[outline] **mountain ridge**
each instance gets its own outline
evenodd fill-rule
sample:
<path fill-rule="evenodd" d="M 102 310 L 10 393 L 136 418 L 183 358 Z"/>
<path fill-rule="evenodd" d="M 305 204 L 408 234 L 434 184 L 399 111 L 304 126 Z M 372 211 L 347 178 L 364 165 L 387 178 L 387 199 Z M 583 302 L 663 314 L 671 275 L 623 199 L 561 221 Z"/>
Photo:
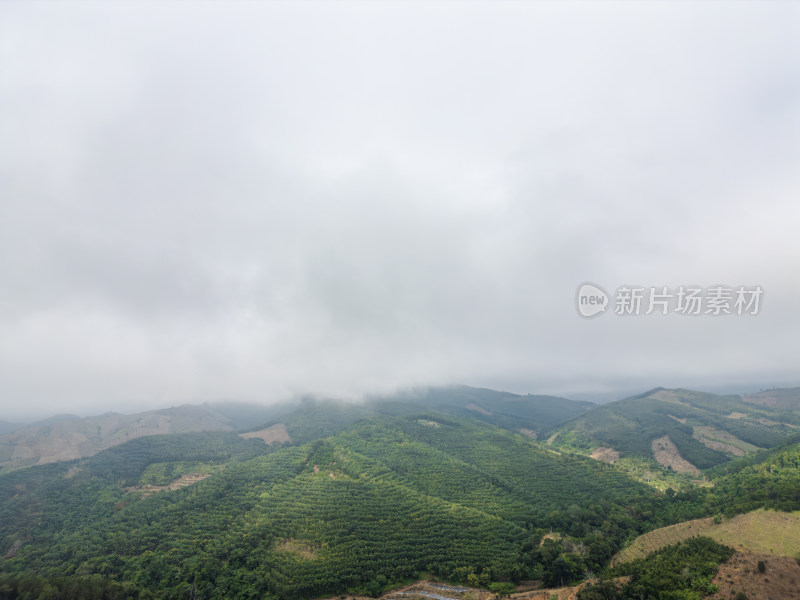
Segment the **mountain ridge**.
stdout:
<path fill-rule="evenodd" d="M 376 415 L 437 408 L 455 415 L 472 415 L 475 411 L 467 406 L 490 402 L 505 406 L 505 412 L 483 409 L 474 415 L 487 422 L 513 428 L 528 429 L 532 435 L 572 415 L 584 412 L 591 403 L 550 396 L 526 396 L 467 386 L 447 386 L 439 388 L 421 388 L 391 395 L 373 397 L 361 402 L 345 402 L 328 399 L 301 398 L 294 401 L 268 405 L 228 402 L 192 404 L 125 415 L 112 413 L 83 418 L 69 414 L 56 415 L 0 435 L 0 473 L 33 465 L 88 457 L 102 450 L 134 438 L 150 435 L 196 431 L 254 431 L 285 422 L 290 438 L 295 442 L 308 441 L 337 432 L 363 418 Z M 411 403 L 420 403 L 417 408 L 407 408 Z"/>
<path fill-rule="evenodd" d="M 720 465 L 734 458 L 778 446 L 800 433 L 800 394 L 792 388 L 782 395 L 777 391 L 766 392 L 760 403 L 738 395 L 720 395 L 680 388 L 672 389 L 657 387 L 642 393 L 599 406 L 582 415 L 576 416 L 550 432 L 549 442 L 553 447 L 589 455 L 595 453 L 607 460 L 640 459 L 652 461 L 671 471 L 696 476 L 703 470 Z M 791 400 L 776 404 L 774 398 L 779 396 Z"/>

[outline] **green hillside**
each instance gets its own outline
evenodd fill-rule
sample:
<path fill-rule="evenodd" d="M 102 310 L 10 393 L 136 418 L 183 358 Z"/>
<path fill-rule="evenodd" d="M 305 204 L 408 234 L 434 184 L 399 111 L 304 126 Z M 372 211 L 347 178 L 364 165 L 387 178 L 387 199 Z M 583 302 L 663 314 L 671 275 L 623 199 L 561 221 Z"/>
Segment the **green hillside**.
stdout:
<path fill-rule="evenodd" d="M 335 434 L 362 419 L 377 416 L 402 416 L 430 409 L 457 417 L 482 421 L 511 431 L 522 432 L 531 437 L 536 437 L 543 432 L 562 424 L 575 416 L 583 414 L 596 405 L 590 403 L 552 396 L 530 395 L 525 396 L 482 388 L 463 386 L 447 386 L 443 387 L 422 388 L 369 399 L 362 403 L 346 403 L 332 400 L 306 399 L 297 407 L 277 415 L 268 422 L 260 424 L 259 428 L 281 423 L 285 425 L 292 440 L 296 442 L 305 442 Z"/>
<path fill-rule="evenodd" d="M 572 452 L 563 440 L 550 445 L 485 422 L 487 415 L 466 406 L 480 400 L 470 391 L 456 403 L 405 403 L 396 398 L 351 405 L 311 400 L 260 426 L 279 427 L 282 435 L 276 444 L 238 432 L 205 432 L 139 437 L 86 458 L 19 469 L 0 476 L 0 598 L 316 598 L 349 592 L 376 595 L 424 576 L 484 588 L 493 583 L 534 580 L 551 587 L 577 582 L 605 571 L 612 556 L 644 532 L 685 521 L 724 514 L 726 518 L 757 509 L 800 510 L 800 445 L 792 443 L 728 460 L 705 472 L 709 485 L 659 491 L 628 476 L 625 469 Z M 623 418 L 639 423 L 643 440 L 660 433 L 657 416 L 668 408 L 667 421 L 684 427 L 713 412 L 714 399 L 682 392 L 681 400 L 658 391 L 618 403 L 631 409 Z M 601 406 L 572 420 L 561 432 L 568 442 L 578 439 L 576 424 L 595 423 L 593 412 L 616 424 L 624 416 Z M 724 408 L 745 414 L 731 421 L 764 425 L 762 413 L 746 412 L 737 398 L 723 398 Z M 678 551 L 669 563 L 679 569 L 694 555 L 719 555 L 702 545 Z M 646 422 L 641 406 L 652 408 L 652 429 L 641 427 Z M 533 402 L 521 397 L 506 400 L 528 408 Z M 635 427 L 623 437 L 636 449 Z M 650 563 L 641 563 L 638 573 L 648 573 Z M 763 431 L 782 432 L 769 422 Z"/>
<path fill-rule="evenodd" d="M 679 472 L 693 473 L 693 468 L 708 469 L 736 457 L 781 444 L 800 432 L 800 406 L 796 411 L 784 405 L 776 407 L 745 400 L 738 396 L 724 396 L 682 389 L 670 390 L 658 388 L 647 393 L 601 406 L 573 419 L 554 431 L 551 440 L 554 447 L 571 450 L 588 454 L 599 448 L 611 449 L 623 457 L 653 458 Z"/>
<path fill-rule="evenodd" d="M 779 588 L 796 590 L 796 569 L 771 569 L 768 577 L 755 573 L 756 561 L 787 554 L 800 562 L 800 443 L 789 443 L 758 458 L 750 457 L 727 463 L 710 487 L 692 489 L 682 494 L 671 495 L 653 508 L 677 524 L 652 531 L 631 541 L 614 560 L 614 569 L 604 570 L 599 581 L 582 589 L 577 596 L 579 600 L 633 600 L 641 598 L 684 598 L 697 600 L 718 590 L 712 580 L 719 564 L 728 560 L 735 550 L 759 553 L 750 555 L 752 567 L 738 571 L 735 566 L 727 571 L 726 584 L 734 584 L 731 573 L 737 573 L 736 586 L 759 590 L 759 584 L 776 577 Z M 680 521 L 693 513 L 705 515 L 707 518 Z M 785 595 L 763 594 L 763 590 L 756 597 L 790 597 Z M 777 565 L 782 561 L 770 559 L 769 563 Z M 785 562 L 791 568 L 795 562 Z"/>
<path fill-rule="evenodd" d="M 0 473 L 30 466 L 88 457 L 100 451 L 142 436 L 199 431 L 231 431 L 263 429 L 276 424 L 283 424 L 292 442 L 307 442 L 334 434 L 367 417 L 383 415 L 402 415 L 431 408 L 457 416 L 476 418 L 495 425 L 534 436 L 588 410 L 591 404 L 551 396 L 525 396 L 465 386 L 450 386 L 435 388 L 425 388 L 370 399 L 362 403 L 346 403 L 334 400 L 309 398 L 273 405 L 221 402 L 182 406 L 128 415 L 112 413 L 84 418 L 73 415 L 59 415 L 25 426 L 18 426 L 0 421 Z"/>
<path fill-rule="evenodd" d="M 428 574 L 465 583 L 516 580 L 529 577 L 582 579 L 586 570 L 598 570 L 638 527 L 629 508 L 653 493 L 608 466 L 582 457 L 557 455 L 525 438 L 476 421 L 465 421 L 436 412 L 410 416 L 370 418 L 328 439 L 277 449 L 225 432 L 139 438 L 83 461 L 34 467 L 0 477 L 0 554 L 5 556 L 0 571 L 9 574 L 27 572 L 49 580 L 100 575 L 140 597 L 185 597 L 193 590 L 203 597 L 272 598 L 313 597 L 352 589 L 375 594 L 392 583 Z M 183 488 L 143 494 L 143 484 L 163 483 L 166 472 L 177 478 L 198 470 L 203 479 Z M 563 541 L 538 546 L 543 533 L 552 529 L 564 532 Z"/>
<path fill-rule="evenodd" d="M 398 396 L 399 400 L 408 399 L 425 406 L 431 407 L 459 416 L 474 418 L 513 431 L 522 432 L 535 437 L 552 428 L 562 424 L 572 418 L 585 413 L 596 406 L 592 402 L 577 401 L 555 396 L 539 395 L 521 395 L 488 389 L 465 386 L 449 386 L 421 390 Z"/>
<path fill-rule="evenodd" d="M 788 512 L 767 511 L 760 509 L 747 513 L 740 514 L 728 519 L 715 519 L 711 517 L 684 522 L 655 530 L 639 537 L 614 558 L 614 564 L 619 565 L 638 558 L 643 558 L 652 552 L 695 536 L 706 536 L 728 546 L 741 548 L 751 552 L 800 557 L 800 511 Z"/>

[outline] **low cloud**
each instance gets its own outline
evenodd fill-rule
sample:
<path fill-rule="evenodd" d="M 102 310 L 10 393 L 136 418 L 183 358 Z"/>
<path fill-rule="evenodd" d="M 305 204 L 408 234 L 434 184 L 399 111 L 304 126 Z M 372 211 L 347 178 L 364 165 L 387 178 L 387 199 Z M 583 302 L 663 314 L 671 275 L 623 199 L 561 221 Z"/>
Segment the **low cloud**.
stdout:
<path fill-rule="evenodd" d="M 131 408 L 222 398 L 274 401 L 302 393 L 350 397 L 408 386 L 458 382 L 533 393 L 606 394 L 656 386 L 768 385 L 796 381 L 798 237 L 800 74 L 796 5 L 724 5 L 377 4 L 324 3 L 107 5 L 11 3 L 0 7 L 0 102 L 0 402 L 6 415 Z M 575 309 L 575 291 L 588 280 L 612 292 L 619 286 L 761 285 L 765 292 L 758 316 L 685 318 L 675 315 L 582 319 Z"/>

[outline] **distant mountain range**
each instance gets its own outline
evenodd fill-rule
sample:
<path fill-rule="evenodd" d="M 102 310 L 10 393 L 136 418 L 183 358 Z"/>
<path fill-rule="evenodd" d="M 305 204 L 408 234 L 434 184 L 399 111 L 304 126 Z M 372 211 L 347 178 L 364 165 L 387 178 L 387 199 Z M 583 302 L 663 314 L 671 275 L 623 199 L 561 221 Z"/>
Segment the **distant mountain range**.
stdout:
<path fill-rule="evenodd" d="M 711 394 L 684 389 L 658 389 L 597 407 L 564 423 L 554 431 L 548 441 L 555 448 L 568 449 L 610 462 L 627 457 L 653 458 L 662 465 L 676 472 L 700 476 L 700 471 L 754 451 L 776 446 L 800 435 L 800 388 L 776 390 L 743 396 Z"/>
<path fill-rule="evenodd" d="M 0 473 L 28 466 L 86 457 L 113 446 L 139 437 L 157 434 L 180 433 L 199 431 L 228 431 L 245 428 L 250 424 L 269 418 L 279 408 L 232 403 L 189 405 L 128 415 L 110 413 L 93 417 L 81 418 L 75 415 L 57 415 L 21 428 L 13 427 L 11 432 L 0 436 Z"/>
<path fill-rule="evenodd" d="M 593 404 L 549 396 L 525 396 L 464 386 L 427 388 L 405 392 L 397 395 L 373 398 L 363 403 L 345 403 L 328 400 L 307 399 L 271 406 L 239 403 L 215 403 L 183 406 L 128 415 L 113 413 L 84 418 L 67 414 L 57 415 L 22 428 L 9 424 L 10 433 L 0 436 L 0 473 L 29 466 L 91 456 L 100 451 L 141 436 L 204 431 L 224 431 L 265 429 L 282 423 L 292 441 L 307 441 L 335 433 L 365 417 L 382 414 L 389 415 L 437 407 L 452 414 L 472 415 L 481 420 L 503 427 L 520 430 L 534 437 L 543 431 L 591 408 Z"/>
<path fill-rule="evenodd" d="M 556 448 L 568 449 L 610 462 L 626 457 L 647 457 L 677 472 L 694 473 L 758 449 L 770 448 L 800 433 L 800 388 L 777 389 L 744 396 L 718 395 L 681 389 L 669 390 L 658 388 L 636 396 L 598 406 L 590 402 L 545 395 L 521 395 L 465 385 L 414 389 L 388 396 L 372 397 L 361 403 L 347 403 L 321 399 L 304 399 L 273 406 L 228 402 L 188 405 L 127 415 L 112 413 L 84 418 L 64 413 L 29 425 L 0 422 L 0 473 L 33 465 L 88 457 L 102 450 L 142 436 L 203 431 L 267 431 L 265 440 L 304 442 L 337 433 L 361 419 L 377 415 L 401 415 L 430 408 L 455 416 L 472 418 L 540 440 L 545 439 Z"/>

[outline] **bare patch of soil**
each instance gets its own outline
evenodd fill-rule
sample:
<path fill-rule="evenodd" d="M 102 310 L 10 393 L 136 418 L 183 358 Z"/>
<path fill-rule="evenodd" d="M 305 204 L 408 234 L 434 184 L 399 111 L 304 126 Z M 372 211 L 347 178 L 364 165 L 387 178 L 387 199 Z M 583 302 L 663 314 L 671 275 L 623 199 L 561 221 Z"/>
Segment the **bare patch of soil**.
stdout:
<path fill-rule="evenodd" d="M 393 590 L 381 596 L 382 600 L 427 600 L 431 597 L 426 594 L 433 593 L 456 600 L 496 600 L 496 594 L 482 589 L 454 586 L 432 581 L 423 580 Z M 549 600 L 554 597 L 560 600 L 576 600 L 578 592 L 589 583 L 585 582 L 577 586 L 532 590 L 528 589 L 512 593 L 511 598 L 522 600 Z M 353 595 L 340 595 L 325 600 L 369 600 L 368 597 Z M 620 587 L 629 581 L 630 577 L 621 577 L 614 580 Z M 417 594 L 413 592 L 424 592 L 424 594 Z M 524 582 L 529 584 L 534 582 Z"/>
<path fill-rule="evenodd" d="M 700 477 L 702 474 L 700 470 L 681 456 L 677 448 L 668 435 L 652 440 L 651 446 L 655 460 L 664 466 L 669 467 L 676 472 L 694 475 Z"/>
<path fill-rule="evenodd" d="M 478 405 L 474 403 L 469 403 L 471 404 L 467 404 L 465 408 L 478 412 L 481 414 L 488 416 L 492 415 L 493 414 L 489 411 Z"/>
<path fill-rule="evenodd" d="M 687 420 L 686 418 L 681 418 L 671 415 L 666 415 L 678 422 L 682 424 L 686 424 Z"/>
<path fill-rule="evenodd" d="M 275 550 L 292 554 L 306 560 L 312 560 L 316 558 L 318 554 L 318 549 L 315 547 L 305 542 L 294 539 L 287 539 L 275 546 Z"/>
<path fill-rule="evenodd" d="M 511 594 L 511 598 L 522 600 L 549 600 L 556 598 L 559 600 L 577 600 L 577 593 L 592 582 L 584 582 L 576 586 L 568 586 L 557 588 L 542 589 L 529 592 Z M 630 581 L 630 577 L 618 577 L 613 580 L 619 587 Z"/>
<path fill-rule="evenodd" d="M 786 426 L 795 429 L 800 429 L 800 426 L 789 423 L 782 423 L 762 417 L 753 417 L 740 412 L 733 412 L 727 416 L 727 418 L 739 420 L 744 419 L 764 425 L 769 426 Z M 776 408 L 782 408 L 781 406 Z"/>
<path fill-rule="evenodd" d="M 728 562 L 721 565 L 713 583 L 718 586 L 718 591 L 708 598 L 712 600 L 730 600 L 740 593 L 744 593 L 749 600 L 800 600 L 800 566 L 795 559 L 764 554 L 757 554 L 739 551 L 735 553 Z M 766 568 L 762 574 L 758 569 L 758 562 L 762 560 Z"/>
<path fill-rule="evenodd" d="M 155 493 L 166 491 L 171 491 L 188 486 L 208 478 L 212 474 L 185 474 L 163 486 L 149 485 L 132 486 L 125 488 L 128 491 L 142 494 L 142 496 L 146 497 Z"/>
<path fill-rule="evenodd" d="M 614 464 L 620 457 L 620 453 L 612 448 L 610 447 L 603 447 L 601 446 L 594 450 L 589 456 L 593 459 L 605 462 L 610 464 Z"/>
<path fill-rule="evenodd" d="M 413 593 L 419 591 L 429 593 L 433 593 L 456 600 L 494 600 L 498 597 L 494 593 L 481 589 L 451 586 L 440 582 L 421 580 L 405 586 L 394 589 L 381 596 L 381 600 L 427 600 L 431 597 Z M 333 597 L 323 600 L 372 600 L 365 596 L 347 594 Z"/>
<path fill-rule="evenodd" d="M 259 431 L 243 433 L 238 436 L 247 439 L 255 438 L 264 440 L 263 441 L 268 445 L 275 443 L 285 443 L 292 442 L 285 425 L 280 423 Z"/>
<path fill-rule="evenodd" d="M 537 439 L 538 435 L 535 431 L 527 428 L 521 428 L 520 427 L 519 432 L 528 437 L 532 439 Z"/>
<path fill-rule="evenodd" d="M 698 426 L 693 428 L 693 437 L 708 447 L 712 449 L 724 452 L 738 456 L 743 456 L 748 451 L 754 451 L 758 449 L 757 447 L 741 440 L 728 432 L 708 426 Z"/>
<path fill-rule="evenodd" d="M 682 398 L 676 391 L 670 390 L 661 390 L 654 393 L 649 396 L 651 398 L 657 400 L 668 402 L 685 406 L 691 406 L 689 403 L 685 402 Z"/>
<path fill-rule="evenodd" d="M 544 535 L 540 543 L 540 547 L 544 544 L 545 540 L 550 539 L 554 541 L 559 541 L 562 537 L 561 533 L 557 532 L 551 532 L 549 533 Z"/>

